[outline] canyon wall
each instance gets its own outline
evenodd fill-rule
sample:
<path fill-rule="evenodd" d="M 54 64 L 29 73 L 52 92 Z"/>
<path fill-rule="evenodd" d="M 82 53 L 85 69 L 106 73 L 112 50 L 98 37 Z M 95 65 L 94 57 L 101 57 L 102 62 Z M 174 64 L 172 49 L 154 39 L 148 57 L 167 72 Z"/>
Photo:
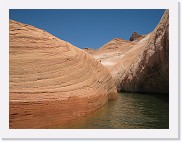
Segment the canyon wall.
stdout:
<path fill-rule="evenodd" d="M 111 73 L 115 81 L 116 86 L 118 91 L 134 92 L 153 93 L 160 93 L 169 94 L 169 12 L 170 11 L 166 10 L 158 25 L 156 27 L 151 33 L 144 35 L 139 35 L 138 33 L 134 32 L 131 36 L 129 41 L 118 38 L 116 38 L 105 44 L 105 45 L 91 53 L 91 55 L 103 64 Z"/>
<path fill-rule="evenodd" d="M 117 93 L 114 81 L 108 70 L 90 55 L 67 42 L 63 41 L 44 31 L 35 27 L 10 20 L 9 39 L 10 37 L 9 62 L 9 72 L 10 97 L 9 103 L 10 107 L 9 118 L 10 116 L 9 125 L 10 128 L 50 128 L 65 123 L 83 116 L 96 110 L 103 106 L 108 100 L 117 98 Z"/>
<path fill-rule="evenodd" d="M 124 72 L 123 74 L 118 74 L 118 76 L 115 76 L 115 80 L 119 91 L 141 92 L 150 93 L 163 93 L 168 94 L 169 92 L 169 12 L 170 11 L 166 10 L 161 20 L 152 33 L 151 32 L 149 36 L 147 39 L 143 39 L 141 40 L 146 40 L 144 45 L 142 47 L 141 53 L 137 54 L 138 56 L 131 63 Z M 129 54 L 135 50 L 135 48 L 140 48 L 139 45 L 135 45 Z M 126 59 L 128 55 L 124 55 L 126 57 Z"/>

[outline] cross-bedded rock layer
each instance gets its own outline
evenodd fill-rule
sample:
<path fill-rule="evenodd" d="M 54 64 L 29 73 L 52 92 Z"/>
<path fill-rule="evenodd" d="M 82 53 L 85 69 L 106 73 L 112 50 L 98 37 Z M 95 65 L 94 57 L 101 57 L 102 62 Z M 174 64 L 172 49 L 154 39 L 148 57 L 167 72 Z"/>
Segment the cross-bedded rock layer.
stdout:
<path fill-rule="evenodd" d="M 108 70 L 92 57 L 82 50 L 77 48 L 69 43 L 59 39 L 48 33 L 35 27 L 10 20 L 10 28 L 9 32 L 10 44 L 10 48 L 9 52 L 10 58 L 10 112 L 10 128 L 48 128 L 56 126 L 63 123 L 67 123 L 72 120 L 92 112 L 104 105 L 108 100 L 117 98 L 117 91 L 113 80 Z"/>

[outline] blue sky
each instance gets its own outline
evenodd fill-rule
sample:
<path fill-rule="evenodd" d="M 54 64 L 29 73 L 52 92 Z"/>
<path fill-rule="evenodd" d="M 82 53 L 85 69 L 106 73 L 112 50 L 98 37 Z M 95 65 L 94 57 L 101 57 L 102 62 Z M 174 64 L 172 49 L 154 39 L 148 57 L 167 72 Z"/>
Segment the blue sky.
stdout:
<path fill-rule="evenodd" d="M 10 11 L 10 19 L 12 19 L 23 23 L 32 25 L 36 27 L 44 30 L 63 40 L 67 41 L 76 46 L 80 48 L 98 48 L 114 38 L 120 38 L 128 40 L 131 35 L 134 31 L 138 32 L 140 34 L 147 34 L 153 30 L 160 20 L 165 10 L 161 9 L 141 10 L 123 10 L 119 10 L 115 9 L 109 10 L 90 10 L 86 9 L 80 10 L 67 10 L 69 9 L 61 10 L 45 10 L 32 10 L 34 9 L 25 10 L 14 9 Z"/>

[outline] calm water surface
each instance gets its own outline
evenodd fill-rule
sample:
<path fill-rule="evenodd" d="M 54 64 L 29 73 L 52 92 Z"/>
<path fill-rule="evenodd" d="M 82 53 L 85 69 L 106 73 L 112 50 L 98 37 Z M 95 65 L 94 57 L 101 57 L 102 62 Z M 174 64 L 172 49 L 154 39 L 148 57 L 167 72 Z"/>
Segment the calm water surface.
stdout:
<path fill-rule="evenodd" d="M 60 128 L 69 128 L 75 129 L 73 128 L 84 129 L 137 129 L 135 128 L 144 129 L 168 129 L 169 127 L 169 104 L 168 97 L 165 96 L 167 95 L 155 95 L 127 93 L 119 93 L 119 97 L 118 100 L 114 101 L 110 101 L 105 105 L 97 111 L 92 114 L 89 115 L 84 118 L 77 120 L 65 126 L 57 126 Z"/>

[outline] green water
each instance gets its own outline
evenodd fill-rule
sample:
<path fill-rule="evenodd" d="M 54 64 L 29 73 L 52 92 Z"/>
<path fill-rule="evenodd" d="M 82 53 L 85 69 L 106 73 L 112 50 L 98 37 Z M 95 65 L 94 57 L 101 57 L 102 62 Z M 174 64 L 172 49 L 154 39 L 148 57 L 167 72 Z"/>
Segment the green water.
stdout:
<path fill-rule="evenodd" d="M 97 111 L 92 114 L 91 114 L 84 118 L 75 121 L 65 126 L 59 126 L 59 128 L 69 128 L 75 129 L 73 128 L 84 129 L 137 129 L 168 129 L 169 127 L 169 104 L 168 97 L 165 96 L 167 95 L 155 95 L 127 93 L 119 93 L 119 98 L 115 101 L 110 101 L 105 105 Z"/>

